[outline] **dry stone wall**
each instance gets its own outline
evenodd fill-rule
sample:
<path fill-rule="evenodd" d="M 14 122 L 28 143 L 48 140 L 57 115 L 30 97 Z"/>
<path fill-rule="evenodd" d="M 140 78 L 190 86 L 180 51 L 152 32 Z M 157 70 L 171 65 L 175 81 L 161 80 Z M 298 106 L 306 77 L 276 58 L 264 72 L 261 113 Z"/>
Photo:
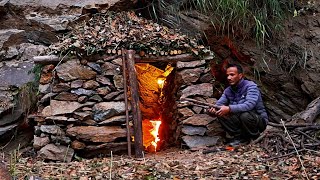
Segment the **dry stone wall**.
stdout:
<path fill-rule="evenodd" d="M 39 155 L 53 160 L 66 161 L 70 162 L 75 150 L 81 154 L 87 156 L 92 156 L 98 153 L 104 153 L 108 154 L 112 151 L 116 153 L 127 149 L 126 145 L 125 108 L 123 86 L 123 79 L 121 69 L 121 59 L 115 58 L 104 61 L 103 59 L 93 62 L 89 62 L 85 60 L 72 59 L 59 65 L 45 65 L 42 70 L 39 88 L 42 97 L 39 101 L 38 108 L 38 113 L 41 114 L 33 119 L 38 123 L 35 127 L 34 144 L 34 148 L 38 150 Z M 66 156 L 58 156 L 63 153 Z"/>
<path fill-rule="evenodd" d="M 38 103 L 38 116 L 33 117 L 36 123 L 33 147 L 38 151 L 39 156 L 52 160 L 65 161 L 71 161 L 74 153 L 88 157 L 94 156 L 102 153 L 104 154 L 126 152 L 127 148 L 126 136 L 127 134 L 125 122 L 126 121 L 122 69 L 122 58 L 102 58 L 94 62 L 85 60 L 71 59 L 58 65 L 47 65 L 42 68 L 39 89 L 41 97 Z M 177 101 L 178 115 L 171 117 L 179 117 L 175 120 L 178 125 L 175 136 L 180 139 L 185 147 L 193 149 L 206 146 L 214 145 L 218 142 L 221 128 L 215 118 L 208 115 L 203 108 L 180 102 L 179 97 L 188 97 L 207 102 L 213 103 L 217 100 L 211 97 L 213 94 L 212 79 L 208 62 L 204 61 L 182 62 L 177 62 L 177 76 L 182 84 L 176 96 Z"/>
<path fill-rule="evenodd" d="M 196 106 L 189 102 L 179 101 L 177 103 L 178 111 L 178 119 L 179 127 L 178 129 L 183 146 L 192 149 L 197 149 L 202 148 L 208 146 L 212 146 L 220 142 L 223 131 L 221 127 L 216 118 L 211 116 L 207 114 L 205 108 Z M 177 65 L 178 73 L 181 78 L 183 82 L 179 92 L 179 98 L 192 98 L 199 101 L 215 104 L 216 100 L 213 96 L 215 90 L 213 87 L 213 79 L 210 70 L 209 62 L 203 61 L 183 62 L 178 62 Z"/>

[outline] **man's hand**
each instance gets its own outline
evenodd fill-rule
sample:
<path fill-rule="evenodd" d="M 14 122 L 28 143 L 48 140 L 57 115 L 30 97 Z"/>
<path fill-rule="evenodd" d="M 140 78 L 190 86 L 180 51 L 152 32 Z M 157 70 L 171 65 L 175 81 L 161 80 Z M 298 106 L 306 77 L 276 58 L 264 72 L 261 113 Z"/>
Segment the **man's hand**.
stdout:
<path fill-rule="evenodd" d="M 215 112 L 215 115 L 220 117 L 223 116 L 224 116 L 230 113 L 230 107 L 228 106 L 220 106 L 220 109 L 219 110 Z"/>
<path fill-rule="evenodd" d="M 217 108 L 211 107 L 210 110 L 209 108 L 207 112 L 211 115 L 216 115 L 217 110 L 215 109 Z"/>

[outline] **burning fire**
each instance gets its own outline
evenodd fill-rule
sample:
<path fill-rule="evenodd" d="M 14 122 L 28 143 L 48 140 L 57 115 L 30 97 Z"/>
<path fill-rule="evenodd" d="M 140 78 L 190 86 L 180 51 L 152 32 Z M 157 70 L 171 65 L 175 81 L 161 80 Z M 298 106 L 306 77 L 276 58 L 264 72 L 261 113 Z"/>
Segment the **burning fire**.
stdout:
<path fill-rule="evenodd" d="M 144 103 L 142 103 L 141 108 L 145 118 L 142 122 L 143 138 L 143 145 L 146 151 L 152 152 L 156 152 L 159 147 L 158 144 L 160 140 L 159 134 L 159 130 L 161 123 L 161 113 L 163 109 L 164 95 L 163 91 L 166 86 L 166 80 L 174 68 L 171 64 L 168 64 L 164 71 L 150 65 L 137 65 L 138 72 L 142 72 L 138 75 L 140 91 L 141 89 L 145 90 L 144 93 L 148 92 L 153 93 L 149 95 L 143 94 L 142 98 Z M 144 73 L 148 71 L 146 70 L 150 70 L 150 73 Z"/>
<path fill-rule="evenodd" d="M 159 136 L 158 138 L 159 133 L 159 129 L 161 124 L 161 121 L 159 120 L 143 120 L 143 144 L 146 149 L 150 151 L 152 151 L 153 148 L 155 153 L 157 149 L 157 144 L 160 140 Z M 154 147 L 149 147 L 152 146 Z"/>
<path fill-rule="evenodd" d="M 162 89 L 164 85 L 164 83 L 167 77 L 172 71 L 174 69 L 169 63 L 165 69 L 165 70 L 162 75 L 160 75 L 157 79 L 157 84 L 158 84 L 160 89 Z"/>
<path fill-rule="evenodd" d="M 161 121 L 150 121 L 154 127 L 154 129 L 150 130 L 150 132 L 153 136 L 155 139 L 155 140 L 150 143 L 155 147 L 155 152 L 157 148 L 157 142 L 161 140 L 160 139 L 158 136 L 159 132 L 159 128 L 161 124 Z"/>
<path fill-rule="evenodd" d="M 162 89 L 164 85 L 165 79 L 165 77 L 163 76 L 159 76 L 157 79 L 157 84 L 158 84 L 160 89 Z"/>

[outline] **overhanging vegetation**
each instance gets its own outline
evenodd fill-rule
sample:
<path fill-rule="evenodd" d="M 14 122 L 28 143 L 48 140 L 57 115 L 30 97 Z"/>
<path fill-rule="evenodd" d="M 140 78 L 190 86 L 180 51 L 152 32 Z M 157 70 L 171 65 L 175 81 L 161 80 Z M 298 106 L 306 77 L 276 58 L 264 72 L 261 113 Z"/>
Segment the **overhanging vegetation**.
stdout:
<path fill-rule="evenodd" d="M 197 11 L 202 15 L 206 16 L 219 35 L 238 36 L 245 38 L 250 37 L 254 37 L 258 44 L 262 45 L 266 40 L 281 29 L 281 23 L 288 14 L 293 14 L 294 8 L 294 1 L 290 0 L 188 0 L 180 1 L 158 0 L 156 1 L 150 1 L 150 5 L 148 7 L 150 15 L 156 19 L 160 20 L 174 27 L 179 26 L 180 16 L 189 11 Z"/>

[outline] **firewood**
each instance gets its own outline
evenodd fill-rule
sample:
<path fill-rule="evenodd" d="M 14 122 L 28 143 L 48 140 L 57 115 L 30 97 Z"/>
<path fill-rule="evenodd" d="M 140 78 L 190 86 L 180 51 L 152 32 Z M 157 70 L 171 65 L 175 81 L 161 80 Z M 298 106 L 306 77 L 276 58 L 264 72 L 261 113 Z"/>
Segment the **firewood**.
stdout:
<path fill-rule="evenodd" d="M 139 54 L 141 57 L 145 56 L 145 52 L 144 51 L 140 51 Z"/>
<path fill-rule="evenodd" d="M 57 64 L 60 60 L 58 56 L 54 55 L 49 55 L 51 56 L 37 56 L 33 57 L 33 60 L 35 64 L 47 65 L 50 64 Z"/>
<path fill-rule="evenodd" d="M 124 49 L 122 49 L 122 64 L 123 76 L 124 82 L 123 80 L 124 86 L 124 91 L 125 105 L 126 123 L 127 134 L 128 152 L 128 156 L 131 156 L 131 137 L 129 121 L 129 115 L 128 104 L 128 100 L 127 93 L 128 95 L 127 86 L 127 77 L 126 73 L 127 69 L 126 64 L 126 55 L 124 51 Z"/>
<path fill-rule="evenodd" d="M 154 62 L 158 61 L 167 62 L 176 62 L 181 61 L 185 62 L 197 60 L 198 58 L 193 56 L 189 54 L 180 54 L 182 55 L 168 56 L 161 56 L 157 57 L 153 56 L 152 57 L 144 56 L 144 57 L 137 55 L 135 57 L 135 62 Z"/>
<path fill-rule="evenodd" d="M 316 136 L 318 130 L 320 130 L 320 125 L 307 123 L 300 123 L 295 124 L 291 122 L 288 124 L 280 124 L 269 122 L 268 125 L 272 126 L 268 128 L 257 138 L 250 143 L 253 144 L 260 143 L 260 146 L 267 150 L 270 154 L 270 155 L 274 154 L 280 157 L 284 154 L 290 154 L 297 150 L 299 151 L 308 148 L 313 149 L 317 149 L 320 144 L 320 140 Z M 290 134 L 291 138 L 289 140 L 286 134 Z"/>
<path fill-rule="evenodd" d="M 208 108 L 212 108 L 211 107 L 215 108 L 220 109 L 220 107 L 214 104 L 209 103 L 200 101 L 194 99 L 188 98 L 180 98 L 181 101 L 188 101 L 196 104 L 208 106 Z"/>

